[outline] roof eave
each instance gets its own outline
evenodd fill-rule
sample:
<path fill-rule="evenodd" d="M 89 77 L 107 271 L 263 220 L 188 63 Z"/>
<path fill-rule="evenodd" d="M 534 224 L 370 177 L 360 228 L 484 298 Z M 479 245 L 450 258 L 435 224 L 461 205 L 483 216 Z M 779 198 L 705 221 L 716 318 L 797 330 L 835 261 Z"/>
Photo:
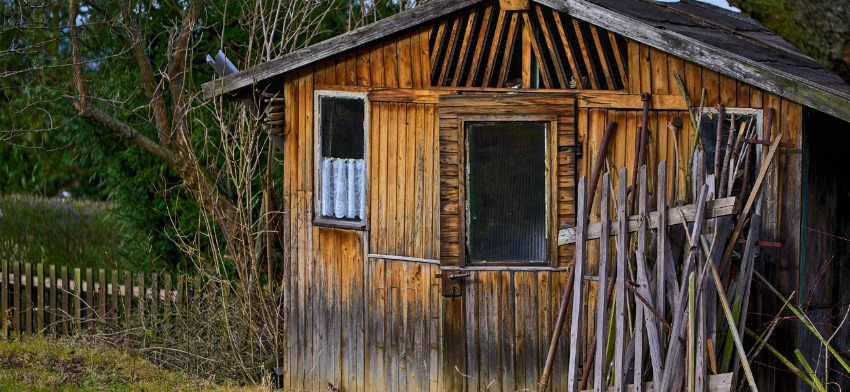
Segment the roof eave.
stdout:
<path fill-rule="evenodd" d="M 411 29 L 484 0 L 434 0 L 415 8 L 383 19 L 377 23 L 373 23 L 293 52 L 277 59 L 266 62 L 254 67 L 202 84 L 203 99 L 208 100 L 224 95 L 233 98 L 239 98 L 249 95 L 256 85 L 283 74 L 349 50 L 356 49 L 381 38 L 406 30 Z"/>
<path fill-rule="evenodd" d="M 824 86 L 815 84 L 807 80 L 774 68 L 769 67 L 736 54 L 704 43 L 672 31 L 659 29 L 635 19 L 585 0 L 534 0 L 539 3 L 560 11 L 568 13 L 572 16 L 627 37 L 641 43 L 654 47 L 755 86 L 769 92 L 788 98 L 797 102 L 850 122 L 850 95 Z"/>

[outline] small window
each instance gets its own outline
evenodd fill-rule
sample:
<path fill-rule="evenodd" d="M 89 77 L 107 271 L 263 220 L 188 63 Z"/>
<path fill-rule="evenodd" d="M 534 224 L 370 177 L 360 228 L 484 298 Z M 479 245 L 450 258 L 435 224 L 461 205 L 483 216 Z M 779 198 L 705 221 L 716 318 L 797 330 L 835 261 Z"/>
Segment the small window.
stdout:
<path fill-rule="evenodd" d="M 499 122 L 466 122 L 467 152 L 467 187 L 468 225 L 467 242 L 469 261 L 475 263 L 546 262 L 548 258 L 547 253 L 548 236 L 547 229 L 547 187 L 546 142 L 547 122 L 519 121 L 514 122 L 503 121 Z"/>
<path fill-rule="evenodd" d="M 365 94 L 316 91 L 318 127 L 317 194 L 317 223 L 349 228 L 363 228 L 365 224 L 365 185 L 366 181 L 365 158 L 367 112 Z"/>

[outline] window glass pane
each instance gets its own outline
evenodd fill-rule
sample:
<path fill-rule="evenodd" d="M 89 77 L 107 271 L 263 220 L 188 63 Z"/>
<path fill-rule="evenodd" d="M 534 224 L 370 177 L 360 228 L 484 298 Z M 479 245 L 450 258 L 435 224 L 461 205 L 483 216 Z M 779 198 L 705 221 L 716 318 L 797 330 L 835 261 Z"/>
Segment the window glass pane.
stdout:
<path fill-rule="evenodd" d="M 360 221 L 365 219 L 365 131 L 364 127 L 365 109 L 365 99 L 353 97 L 319 96 L 321 157 L 319 163 L 320 174 L 319 185 L 320 208 L 318 213 L 320 217 L 352 221 Z"/>
<path fill-rule="evenodd" d="M 545 156 L 546 122 L 475 122 L 467 124 L 468 158 L 468 249 L 470 261 L 476 262 L 547 261 L 546 207 L 546 171 Z"/>
<path fill-rule="evenodd" d="M 320 96 L 320 108 L 321 124 L 320 128 L 322 157 L 364 159 L 364 123 L 365 101 L 359 98 L 343 97 Z"/>
<path fill-rule="evenodd" d="M 716 145 L 717 128 L 719 117 L 717 113 L 710 112 L 702 114 L 700 122 L 700 137 L 702 141 L 705 153 L 704 160 L 707 173 L 712 173 L 714 169 L 714 155 L 717 147 Z M 757 120 L 755 115 L 749 114 L 730 113 L 727 111 L 725 118 L 724 117 L 721 134 L 720 155 L 722 158 L 726 152 L 726 146 L 729 133 L 732 125 L 731 121 L 734 114 L 735 124 L 734 128 L 736 133 L 739 131 L 742 124 L 751 122 L 755 123 Z"/>

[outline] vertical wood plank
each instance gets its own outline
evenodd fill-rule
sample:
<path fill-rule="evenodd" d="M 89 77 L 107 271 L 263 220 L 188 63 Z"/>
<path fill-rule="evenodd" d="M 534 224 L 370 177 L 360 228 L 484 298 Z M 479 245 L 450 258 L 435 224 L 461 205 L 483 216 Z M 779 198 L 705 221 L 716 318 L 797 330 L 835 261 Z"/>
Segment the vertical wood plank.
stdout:
<path fill-rule="evenodd" d="M 128 271 L 124 271 L 124 284 L 123 288 L 124 312 L 124 322 L 125 328 L 129 328 L 131 323 L 132 307 L 132 302 L 133 294 L 131 277 L 131 273 Z"/>
<path fill-rule="evenodd" d="M 22 286 L 21 292 L 23 301 L 22 304 L 25 314 L 24 336 L 31 336 L 33 329 L 33 314 L 34 302 L 33 298 L 34 286 L 34 277 L 32 271 L 32 266 L 30 262 L 25 262 L 25 271 L 23 277 L 25 282 Z"/>
<path fill-rule="evenodd" d="M 655 307 L 659 314 L 666 315 L 665 306 L 665 287 L 667 263 L 667 249 L 668 245 L 667 226 L 659 224 L 656 233 L 656 246 L 657 250 L 656 265 L 656 288 Z M 657 202 L 658 222 L 667 222 L 667 205 L 665 199 L 661 195 L 666 195 L 666 161 L 660 161 L 658 169 Z M 660 377 L 655 376 L 655 380 L 660 380 Z M 661 339 L 662 344 L 667 339 Z"/>
<path fill-rule="evenodd" d="M 99 321 L 104 322 L 106 321 L 107 298 L 106 293 L 107 286 L 106 273 L 105 269 L 98 269 L 98 279 L 99 283 L 98 290 L 98 317 Z"/>
<path fill-rule="evenodd" d="M 136 283 L 138 292 L 137 301 L 138 306 L 137 313 L 138 321 L 140 325 L 147 326 L 146 319 L 145 320 L 146 315 L 147 295 L 148 290 L 145 284 L 145 277 L 144 272 L 137 272 L 137 281 Z"/>
<path fill-rule="evenodd" d="M 73 315 L 71 311 L 69 299 L 70 287 L 68 268 L 62 265 L 61 270 L 61 275 L 62 291 L 61 295 L 62 299 L 61 304 L 61 312 L 59 313 L 61 316 L 62 333 L 66 335 L 69 333 L 69 316 Z"/>
<path fill-rule="evenodd" d="M 608 318 L 607 305 L 608 266 L 610 242 L 610 219 L 609 198 L 610 176 L 607 172 L 603 175 L 600 196 L 600 217 L 602 228 L 602 234 L 599 241 L 599 258 L 597 296 L 596 332 L 596 350 L 595 355 L 593 384 L 595 392 L 606 392 L 608 387 L 605 383 L 606 351 L 606 340 L 608 328 L 607 323 Z"/>
<path fill-rule="evenodd" d="M 160 325 L 157 318 L 158 317 L 159 293 L 159 274 L 155 272 L 151 274 L 151 279 L 150 283 L 151 287 L 150 294 L 151 295 L 149 317 L 151 327 Z M 228 291 L 223 295 L 228 295 L 230 287 L 228 287 Z"/>
<path fill-rule="evenodd" d="M 502 271 L 499 277 L 499 291 L 501 294 L 499 301 L 500 318 L 502 326 L 499 337 L 502 343 L 500 353 L 500 369 L 502 390 L 516 390 L 520 388 L 516 382 L 515 359 L 515 351 L 510 343 L 516 341 L 516 335 L 515 312 L 516 302 L 515 287 L 513 279 L 514 273 L 507 271 Z"/>
<path fill-rule="evenodd" d="M 585 207 L 587 195 L 586 186 L 586 178 L 582 177 L 579 181 L 578 188 L 577 219 L 576 230 L 574 278 L 573 288 L 572 315 L 570 334 L 570 357 L 568 371 L 568 386 L 570 391 L 578 391 L 579 374 L 578 370 L 580 358 L 579 343 L 579 333 L 583 307 L 582 298 L 582 293 L 584 277 L 586 218 L 586 207 Z"/>
<path fill-rule="evenodd" d="M 44 273 L 44 268 L 43 263 L 38 263 L 36 266 L 36 271 L 38 283 L 33 287 L 36 291 L 36 310 L 37 308 L 36 332 L 40 334 L 44 333 L 45 319 L 45 314 L 44 309 L 45 305 L 44 296 L 46 288 L 46 283 Z M 55 282 L 51 282 L 52 285 Z"/>
<path fill-rule="evenodd" d="M 174 299 L 172 289 L 172 278 L 170 274 L 166 273 L 163 278 L 164 278 L 164 289 L 163 304 L 162 304 L 165 327 L 164 330 L 167 334 L 171 329 L 172 325 L 172 315 L 173 303 Z"/>
<path fill-rule="evenodd" d="M 95 304 L 94 300 L 96 291 L 94 287 L 93 271 L 92 268 L 85 268 L 85 280 L 83 285 L 84 299 L 84 326 L 87 330 L 93 327 Z"/>
<path fill-rule="evenodd" d="M 413 88 L 413 74 L 412 63 L 411 40 L 410 35 L 397 38 L 397 52 L 398 86 L 401 88 Z"/>
<path fill-rule="evenodd" d="M 12 335 L 16 337 L 20 335 L 21 329 L 21 286 L 20 263 L 21 262 L 15 261 L 12 267 L 12 276 L 10 279 L 12 291 L 11 292 L 11 312 L 12 318 L 11 329 L 13 333 Z"/>
<path fill-rule="evenodd" d="M 619 183 L 617 209 L 619 232 L 617 236 L 617 255 L 615 303 L 615 328 L 614 361 L 614 392 L 621 392 L 625 391 L 625 353 L 626 339 L 625 308 L 626 304 L 625 287 L 628 244 L 628 235 L 626 211 L 626 202 L 627 174 L 625 166 L 619 170 Z"/>
<path fill-rule="evenodd" d="M 81 330 L 82 314 L 82 292 L 83 285 L 81 268 L 74 268 L 73 271 L 74 275 L 73 282 L 74 287 L 73 304 L 73 326 L 74 332 L 78 332 Z"/>
<path fill-rule="evenodd" d="M 640 44 L 636 41 L 628 40 L 628 68 L 629 76 L 628 80 L 629 82 L 628 89 L 631 94 L 639 94 L 641 91 L 641 77 Z"/>
<path fill-rule="evenodd" d="M 385 86 L 384 78 L 383 53 L 380 45 L 375 45 L 369 52 L 370 73 L 371 85 L 377 87 Z"/>
<path fill-rule="evenodd" d="M 674 79 L 674 84 L 669 84 L 670 78 L 668 74 L 668 56 L 666 52 L 653 48 L 649 49 L 650 60 L 649 64 L 643 64 L 648 67 L 651 63 L 651 91 L 653 94 L 662 95 L 670 94 L 674 92 L 678 93 L 678 87 Z"/>
<path fill-rule="evenodd" d="M 111 284 L 109 288 L 109 296 L 111 301 L 109 313 L 110 317 L 109 316 L 110 325 L 114 327 L 118 327 L 119 311 L 119 302 L 120 298 L 119 283 L 119 274 L 117 270 L 111 270 Z"/>
<path fill-rule="evenodd" d="M 59 283 L 57 280 L 56 267 L 55 265 L 50 265 L 49 268 L 50 290 L 49 295 L 49 309 L 48 313 L 49 323 L 49 329 L 51 334 L 56 334 L 57 332 L 56 323 L 58 318 L 57 299 L 57 287 Z"/>

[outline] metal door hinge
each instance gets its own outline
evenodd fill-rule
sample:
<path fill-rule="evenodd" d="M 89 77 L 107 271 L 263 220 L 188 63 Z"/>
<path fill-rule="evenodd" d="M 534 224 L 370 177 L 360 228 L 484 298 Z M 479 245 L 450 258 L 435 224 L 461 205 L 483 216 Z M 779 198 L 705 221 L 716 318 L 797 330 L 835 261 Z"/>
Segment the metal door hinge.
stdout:
<path fill-rule="evenodd" d="M 581 159 L 583 156 L 583 151 L 584 147 L 583 142 L 579 141 L 575 145 L 567 146 L 563 146 L 559 147 L 558 151 L 566 153 L 574 153 L 576 159 Z"/>

